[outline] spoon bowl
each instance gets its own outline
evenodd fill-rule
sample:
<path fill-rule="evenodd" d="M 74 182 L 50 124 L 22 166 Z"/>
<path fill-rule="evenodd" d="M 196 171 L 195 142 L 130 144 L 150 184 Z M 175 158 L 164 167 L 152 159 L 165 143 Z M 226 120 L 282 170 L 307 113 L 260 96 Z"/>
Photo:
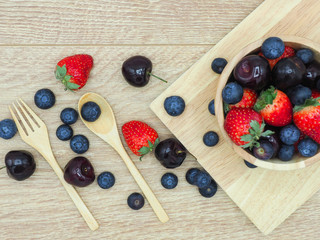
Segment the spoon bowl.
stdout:
<path fill-rule="evenodd" d="M 123 146 L 118 132 L 116 121 L 113 111 L 111 107 L 105 99 L 101 96 L 95 93 L 85 93 L 80 99 L 78 105 L 78 109 L 80 117 L 84 124 L 94 133 L 102 139 L 113 147 L 119 154 L 125 163 L 128 169 L 140 188 L 153 209 L 160 221 L 164 223 L 170 219 L 147 183 L 128 155 Z M 81 109 L 84 104 L 90 101 L 95 102 L 101 108 L 101 113 L 99 117 L 96 121 L 92 122 L 85 121 L 81 115 Z"/>

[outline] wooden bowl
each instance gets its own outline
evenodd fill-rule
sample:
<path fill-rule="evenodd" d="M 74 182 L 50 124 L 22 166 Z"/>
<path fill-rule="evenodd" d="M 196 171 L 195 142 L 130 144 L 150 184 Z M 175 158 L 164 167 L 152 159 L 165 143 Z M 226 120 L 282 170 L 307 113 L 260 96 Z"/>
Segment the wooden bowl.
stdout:
<path fill-rule="evenodd" d="M 304 168 L 311 165 L 316 162 L 320 160 L 320 151 L 314 156 L 309 158 L 303 157 L 298 154 L 295 154 L 294 158 L 287 162 L 282 161 L 278 159 L 271 159 L 266 161 L 257 159 L 252 155 L 247 152 L 242 148 L 233 143 L 229 137 L 224 129 L 224 115 L 223 108 L 222 91 L 228 80 L 233 70 L 238 62 L 245 56 L 253 52 L 257 52 L 260 48 L 265 38 L 256 41 L 250 44 L 244 48 L 232 59 L 228 63 L 220 77 L 216 94 L 215 103 L 215 111 L 219 126 L 220 129 L 224 138 L 232 147 L 235 152 L 245 160 L 257 166 L 268 169 L 275 170 L 292 170 Z M 317 60 L 320 61 L 320 45 L 311 41 L 307 39 L 295 36 L 278 36 L 285 42 L 286 46 L 290 46 L 296 49 L 303 48 L 308 48 L 314 51 L 316 61 Z"/>

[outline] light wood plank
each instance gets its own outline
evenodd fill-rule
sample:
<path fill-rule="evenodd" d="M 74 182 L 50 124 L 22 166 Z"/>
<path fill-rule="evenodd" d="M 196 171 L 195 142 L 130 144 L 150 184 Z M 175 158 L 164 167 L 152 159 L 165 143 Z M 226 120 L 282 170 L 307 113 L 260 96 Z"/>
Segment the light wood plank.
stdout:
<path fill-rule="evenodd" d="M 92 133 L 79 120 L 73 127 L 76 134 L 83 134 L 87 136 L 91 144 L 90 150 L 83 155 L 91 160 L 97 174 L 106 170 L 113 172 L 116 178 L 116 185 L 111 190 L 102 190 L 95 183 L 86 188 L 77 189 L 79 193 L 100 224 L 100 228 L 93 233 L 89 230 L 48 164 L 38 153 L 23 142 L 18 135 L 8 141 L 0 139 L 2 160 L 9 150 L 17 149 L 30 151 L 34 156 L 37 163 L 37 170 L 31 178 L 23 182 L 17 182 L 9 178 L 3 170 L 0 175 L 0 211 L 1 239 L 86 239 L 133 239 L 147 239 L 245 239 L 271 240 L 285 239 L 300 240 L 302 235 L 307 239 L 316 239 L 319 235 L 320 193 L 318 193 L 276 230 L 266 238 L 259 231 L 223 191 L 220 187 L 216 196 L 211 199 L 206 199 L 200 196 L 196 188 L 188 184 L 183 177 L 188 168 L 200 166 L 190 154 L 180 168 L 172 170 L 164 169 L 153 156 L 146 156 L 142 162 L 127 150 L 136 165 L 152 188 L 170 217 L 170 221 L 164 225 L 159 222 L 148 203 L 139 211 L 133 211 L 127 207 L 126 200 L 129 193 L 140 190 L 117 153 Z M 58 47 L 0 47 L 0 81 L 1 85 L 0 106 L 0 119 L 11 117 L 6 106 L 19 96 L 23 98 L 47 124 L 54 153 L 59 164 L 63 167 L 71 158 L 76 156 L 69 148 L 68 143 L 59 141 L 54 134 L 60 123 L 59 114 L 64 107 L 77 107 L 77 101 L 83 93 L 90 90 L 103 95 L 110 102 L 120 126 L 133 118 L 145 121 L 157 130 L 161 139 L 172 137 L 171 133 L 147 106 L 194 62 L 210 49 L 198 46 L 186 47 L 169 46 L 163 47 L 146 47 Z M 63 56 L 80 52 L 84 52 L 94 55 L 95 66 L 87 86 L 77 94 L 63 91 L 63 87 L 54 78 L 53 69 L 56 62 Z M 122 78 L 120 71 L 121 63 L 128 57 L 138 53 L 146 55 L 154 61 L 154 72 L 168 80 L 168 86 L 153 78 L 145 88 L 139 89 L 129 86 Z M 50 110 L 45 111 L 36 108 L 32 100 L 35 91 L 42 87 L 47 87 L 53 90 L 57 97 L 57 104 Z M 160 177 L 167 171 L 176 173 L 180 181 L 176 189 L 166 190 L 160 185 Z"/>
<path fill-rule="evenodd" d="M 10 0 L 0 0 L 0 44 L 12 45 L 21 44 L 126 44 L 130 45 L 135 44 L 211 44 L 216 43 L 259 5 L 264 0 L 233 0 L 223 1 L 219 0 L 185 1 L 174 0 L 170 1 L 152 0 L 145 1 L 139 0 L 102 0 L 80 1 L 66 0 L 62 2 L 53 0 L 34 0 L 30 1 Z"/>

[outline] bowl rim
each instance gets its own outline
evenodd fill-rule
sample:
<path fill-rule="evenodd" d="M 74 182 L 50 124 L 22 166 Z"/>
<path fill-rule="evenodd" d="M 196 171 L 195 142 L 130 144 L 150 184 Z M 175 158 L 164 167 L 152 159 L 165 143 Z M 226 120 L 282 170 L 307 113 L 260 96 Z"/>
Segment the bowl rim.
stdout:
<path fill-rule="evenodd" d="M 216 93 L 215 100 L 215 111 L 218 122 L 219 128 L 224 138 L 228 144 L 235 152 L 245 160 L 255 165 L 266 169 L 275 170 L 290 170 L 301 169 L 311 165 L 316 162 L 320 160 L 320 150 L 315 156 L 298 161 L 279 162 L 265 161 L 256 158 L 252 155 L 247 152 L 242 148 L 238 146 L 230 139 L 228 135 L 224 129 L 224 117 L 222 95 L 222 90 L 228 80 L 231 73 L 236 65 L 243 57 L 260 48 L 264 40 L 270 36 L 265 36 L 249 44 L 240 50 L 228 63 L 220 76 Z M 306 47 L 311 49 L 316 52 L 316 55 L 319 56 L 320 52 L 320 44 L 314 42 L 306 38 L 290 35 L 278 35 L 277 37 L 281 38 L 285 42 L 286 46 L 292 46 L 296 48 Z"/>

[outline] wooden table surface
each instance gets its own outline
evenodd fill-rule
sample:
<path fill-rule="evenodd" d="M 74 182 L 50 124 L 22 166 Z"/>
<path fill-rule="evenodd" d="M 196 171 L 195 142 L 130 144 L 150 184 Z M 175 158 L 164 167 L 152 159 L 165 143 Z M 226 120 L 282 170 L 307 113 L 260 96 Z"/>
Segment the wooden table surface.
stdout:
<path fill-rule="evenodd" d="M 59 164 L 63 167 L 75 154 L 69 149 L 68 144 L 60 141 L 55 137 L 55 130 L 59 124 L 59 113 L 65 107 L 75 107 L 81 95 L 89 91 L 101 93 L 107 98 L 114 110 L 119 126 L 132 119 L 145 121 L 157 130 L 161 139 L 173 136 L 148 107 L 151 102 L 188 68 L 260 4 L 263 0 L 207 0 L 197 1 L 125 0 L 101 1 L 97 0 L 75 1 L 68 0 L 62 1 L 41 0 L 25 1 L 14 0 L 8 1 L 0 0 L 0 90 L 0 119 L 10 117 L 7 107 L 15 98 L 22 96 L 36 111 L 48 126 L 54 152 Z M 129 209 L 126 203 L 127 195 L 139 189 L 120 158 L 110 146 L 104 144 L 78 121 L 74 127 L 76 132 L 84 134 L 89 138 L 91 145 L 90 151 L 84 155 L 92 161 L 97 174 L 106 170 L 113 172 L 116 178 L 116 184 L 112 189 L 102 190 L 95 183 L 86 188 L 78 189 L 80 194 L 100 224 L 100 229 L 91 233 L 46 161 L 34 150 L 21 141 L 18 135 L 8 141 L 0 139 L 2 160 L 9 150 L 18 149 L 30 151 L 35 157 L 37 164 L 37 170 L 31 178 L 23 182 L 17 182 L 9 178 L 3 169 L 0 175 L 0 239 L 182 239 L 318 239 L 320 234 L 320 192 L 316 194 L 293 214 L 270 235 L 264 236 L 250 221 L 220 188 L 214 198 L 206 199 L 200 196 L 196 188 L 187 184 L 184 178 L 186 170 L 200 165 L 190 154 L 181 167 L 169 171 L 175 173 L 179 178 L 178 187 L 173 190 L 165 190 L 160 183 L 161 176 L 169 170 L 162 167 L 153 155 L 146 156 L 141 163 L 134 154 L 129 154 L 163 205 L 171 220 L 165 224 L 160 223 L 147 203 L 139 212 Z M 63 56 L 80 52 L 87 52 L 93 55 L 96 66 L 86 87 L 77 94 L 65 93 L 53 77 L 52 73 L 56 61 Z M 121 76 L 121 64 L 126 58 L 138 54 L 147 56 L 154 62 L 154 73 L 168 80 L 169 84 L 163 84 L 154 79 L 143 89 L 130 87 Z M 57 105 L 46 113 L 34 107 L 32 100 L 35 89 L 47 86 L 57 94 Z"/>

